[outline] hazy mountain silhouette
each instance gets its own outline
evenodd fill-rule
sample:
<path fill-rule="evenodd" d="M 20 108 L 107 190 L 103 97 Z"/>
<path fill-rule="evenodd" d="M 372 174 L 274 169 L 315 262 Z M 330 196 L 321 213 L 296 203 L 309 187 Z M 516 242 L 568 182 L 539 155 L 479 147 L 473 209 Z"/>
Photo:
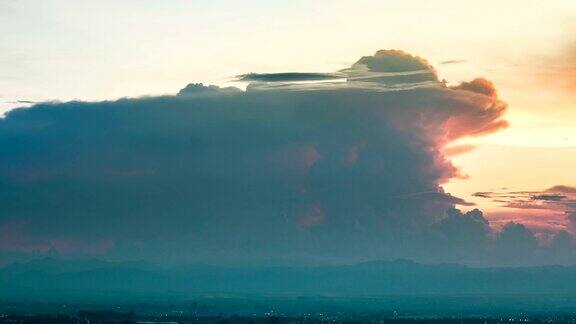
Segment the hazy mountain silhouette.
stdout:
<path fill-rule="evenodd" d="M 254 295 L 281 296 L 339 296 L 344 297 L 361 296 L 408 295 L 532 295 L 552 294 L 561 295 L 573 294 L 576 290 L 576 267 L 554 266 L 514 268 L 476 268 L 451 264 L 426 265 L 404 260 L 368 262 L 353 265 L 302 267 L 238 267 L 192 266 L 164 268 L 142 263 L 118 263 L 93 260 L 76 260 L 72 261 L 49 259 L 44 259 L 21 264 L 14 264 L 0 270 L 0 298 L 7 300 L 46 300 L 96 298 L 170 297 L 183 299 L 205 295 L 222 295 L 239 296 Z"/>

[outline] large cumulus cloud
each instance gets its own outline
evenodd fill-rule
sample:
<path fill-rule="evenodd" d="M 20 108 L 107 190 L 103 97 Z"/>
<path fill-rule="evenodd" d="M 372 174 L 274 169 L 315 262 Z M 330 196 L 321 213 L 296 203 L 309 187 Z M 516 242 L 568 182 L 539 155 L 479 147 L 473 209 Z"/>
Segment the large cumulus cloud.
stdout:
<path fill-rule="evenodd" d="M 100 102 L 44 103 L 10 112 L 0 124 L 0 231 L 12 233 L 0 240 L 0 250 L 101 254 L 109 257 L 212 262 L 351 261 L 368 259 L 406 257 L 442 261 L 461 246 L 472 260 L 482 258 L 484 250 L 473 245 L 484 244 L 491 234 L 481 213 L 445 214 L 456 205 L 468 203 L 443 191 L 441 184 L 460 173 L 442 153 L 445 146 L 456 139 L 494 131 L 505 126 L 502 115 L 506 107 L 488 80 L 479 79 L 450 88 L 439 81 L 435 71 L 425 60 L 400 51 L 381 51 L 361 59 L 350 68 L 333 74 L 343 78 L 329 82 L 306 82 L 306 74 L 251 76 L 247 90 L 189 85 L 176 95 Z"/>

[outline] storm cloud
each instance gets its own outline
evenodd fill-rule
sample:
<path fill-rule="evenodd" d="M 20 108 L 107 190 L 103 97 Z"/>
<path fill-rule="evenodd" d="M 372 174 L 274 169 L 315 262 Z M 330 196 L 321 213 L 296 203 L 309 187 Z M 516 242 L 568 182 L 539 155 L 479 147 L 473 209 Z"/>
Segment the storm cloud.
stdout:
<path fill-rule="evenodd" d="M 0 251 L 100 255 L 111 258 L 218 262 L 338 262 L 401 257 L 440 262 L 464 253 L 471 262 L 485 259 L 492 233 L 480 210 L 462 214 L 452 208 L 470 203 L 444 192 L 441 184 L 461 174 L 443 153 L 444 147 L 457 139 L 496 131 L 506 126 L 502 116 L 506 109 L 489 80 L 477 79 L 452 88 L 439 81 L 436 71 L 424 59 L 396 50 L 384 50 L 362 58 L 348 69 L 319 76 L 346 76 L 333 82 L 299 83 L 303 74 L 248 74 L 242 78 L 253 81 L 245 90 L 190 84 L 174 96 L 147 97 L 98 102 L 39 103 L 30 108 L 10 111 L 0 125 L 0 233 L 9 233 L 0 238 Z M 515 231 L 501 239 L 515 238 Z"/>

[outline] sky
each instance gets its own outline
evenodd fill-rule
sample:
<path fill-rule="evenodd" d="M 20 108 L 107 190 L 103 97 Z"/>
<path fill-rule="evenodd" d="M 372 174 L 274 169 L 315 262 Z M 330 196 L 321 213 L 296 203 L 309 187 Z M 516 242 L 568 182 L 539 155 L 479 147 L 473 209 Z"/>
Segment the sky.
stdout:
<path fill-rule="evenodd" d="M 141 158 L 144 165 L 124 165 L 111 173 L 136 175 L 177 162 L 151 158 L 148 152 L 105 151 L 107 139 L 95 134 L 96 125 L 129 142 L 131 131 L 145 132 L 144 125 L 156 130 L 157 139 L 133 139 L 145 148 L 165 153 L 178 147 L 173 138 L 183 125 L 178 123 L 172 133 L 135 112 L 134 119 L 144 124 L 127 129 L 106 117 L 58 116 L 72 104 L 58 104 L 72 100 L 95 102 L 107 100 L 111 106 L 154 105 L 144 99 L 115 101 L 119 98 L 167 95 L 168 104 L 156 97 L 157 104 L 176 107 L 172 118 L 204 117 L 179 111 L 182 101 L 211 101 L 191 95 L 177 102 L 171 97 L 184 88 L 192 91 L 226 93 L 219 101 L 225 107 L 244 104 L 247 99 L 231 99 L 229 90 L 185 86 L 191 83 L 246 89 L 255 107 L 269 102 L 289 111 L 291 99 L 311 108 L 310 100 L 333 105 L 341 90 L 341 83 L 324 85 L 321 92 L 334 94 L 330 99 L 313 90 L 315 83 L 275 89 L 236 77 L 250 73 L 308 72 L 338 73 L 382 49 L 398 49 L 405 53 L 387 52 L 386 56 L 423 64 L 419 70 L 430 71 L 432 84 L 422 85 L 417 77 L 406 77 L 407 84 L 371 78 L 366 84 L 347 82 L 347 87 L 381 93 L 381 101 L 397 107 L 386 119 L 404 125 L 428 151 L 414 147 L 406 131 L 386 125 L 373 134 L 387 134 L 404 144 L 398 150 L 361 132 L 362 127 L 334 117 L 353 137 L 337 137 L 334 129 L 317 121 L 318 135 L 278 121 L 285 138 L 255 143 L 244 128 L 237 129 L 247 138 L 234 145 L 255 148 L 252 156 L 268 161 L 277 153 L 287 161 L 299 155 L 305 169 L 315 165 L 327 175 L 343 166 L 319 163 L 337 152 L 361 156 L 362 148 L 382 145 L 382 153 L 419 155 L 409 170 L 420 178 L 386 178 L 368 166 L 351 179 L 375 178 L 396 183 L 402 195 L 432 190 L 460 209 L 462 215 L 489 225 L 485 235 L 497 237 L 506 231 L 523 238 L 509 222 L 523 224 L 543 245 L 552 244 L 561 230 L 576 234 L 572 224 L 575 194 L 558 186 L 576 187 L 576 173 L 571 171 L 576 162 L 576 22 L 576 4 L 572 1 L 486 1 L 474 4 L 457 1 L 293 1 L 280 3 L 267 1 L 83 1 L 57 0 L 39 2 L 0 0 L 0 108 L 2 112 L 43 102 L 54 102 L 52 106 L 36 106 L 34 112 L 8 115 L 4 127 L 0 122 L 0 141 L 8 153 L 1 159 L 6 191 L 25 203 L 9 205 L 0 226 L 0 249 L 8 253 L 55 250 L 59 253 L 116 253 L 120 258 L 133 252 L 116 252 L 120 236 L 132 223 L 126 218 L 117 236 L 92 233 L 93 239 L 82 243 L 70 233 L 75 226 L 63 231 L 79 211 L 96 215 L 100 212 L 69 203 L 53 214 L 69 213 L 69 217 L 37 216 L 40 211 L 24 206 L 61 198 L 47 196 L 46 192 L 59 192 L 63 197 L 71 194 L 68 182 L 98 175 L 115 162 Z M 378 232 L 355 239 L 359 246 L 339 256 L 327 247 L 343 228 L 350 225 L 343 217 L 342 222 L 309 237 L 298 239 L 294 244 L 318 244 L 318 250 L 303 249 L 308 258 L 349 259 L 353 255 L 365 258 L 406 256 L 427 259 L 415 252 L 420 246 L 360 253 L 371 248 Z M 339 190 L 305 195 L 307 201 L 293 219 L 299 228 L 320 227 L 330 219 Z M 370 206 L 370 213 L 386 215 L 387 221 L 373 229 L 390 228 L 390 213 L 421 213 L 405 210 L 405 205 L 382 206 L 366 197 L 367 201 L 346 200 L 351 214 L 359 205 Z M 457 254 L 456 261 L 498 263 L 502 260 L 466 248 L 460 252 L 445 251 L 427 261 L 444 261 Z M 414 216 L 417 226 L 398 225 L 396 232 L 411 236 L 418 226 L 429 226 L 452 218 L 438 211 L 438 215 Z M 172 222 L 149 248 L 141 248 L 142 257 L 167 259 L 163 235 L 175 234 Z M 451 111 L 448 107 L 464 101 L 470 114 L 491 102 L 499 108 L 487 119 Z M 62 126 L 45 134 L 35 133 L 43 123 L 43 109 Z M 429 128 L 450 129 L 459 135 L 439 135 L 408 122 L 418 115 Z M 286 253 L 280 245 L 265 251 L 242 252 L 254 259 Z M 259 118 L 274 124 L 265 113 L 250 111 L 236 118 L 256 123 Z M 131 233 L 128 245 L 146 245 L 150 232 Z M 119 192 L 134 192 L 135 196 L 122 199 L 143 199 L 130 183 L 112 182 Z M 231 179 L 260 163 L 225 167 Z M 482 98 L 462 99 L 478 88 L 497 91 Z M 260 152 L 259 146 L 281 148 L 287 143 L 294 145 L 285 153 Z M 415 116 L 405 116 L 421 100 L 424 107 L 440 107 L 436 113 L 425 108 Z M 69 172 L 62 169 L 75 158 L 91 162 Z M 360 181 L 358 192 L 378 196 L 382 192 Z M 216 130 L 231 122 L 222 116 L 210 116 Z M 99 184 L 85 182 L 86 196 L 94 196 Z M 553 262 L 538 255 L 517 262 L 536 263 Z M 477 83 L 472 92 L 464 84 L 479 77 L 489 81 Z M 298 176 L 283 169 L 269 172 L 292 179 Z M 399 62 L 390 62 L 371 72 L 387 72 Z M 484 126 L 506 120 L 491 132 L 479 131 Z M 318 146 L 324 139 L 341 143 L 324 149 Z M 364 116 L 349 115 L 350 122 L 368 123 Z M 386 158 L 367 149 L 369 161 Z M 434 164 L 437 169 L 424 173 L 423 161 Z M 354 70 L 343 77 L 364 76 L 365 70 Z M 82 142 L 96 146 L 94 153 L 81 147 Z M 189 237 L 183 234 L 171 244 L 180 245 Z M 68 140 L 78 132 L 83 139 L 71 144 Z M 271 136 L 266 129 L 257 128 L 259 136 Z M 206 250 L 207 241 L 199 239 L 198 248 Z M 194 258 L 174 252 L 173 259 Z M 202 129 L 197 137 L 209 136 L 210 130 Z M 50 183 L 31 184 L 47 176 Z M 408 95 L 389 93 L 390 86 Z M 167 204 L 165 192 L 157 204 Z M 482 209 L 481 220 L 471 210 Z M 450 118 L 461 121 L 455 126 L 448 123 Z M 218 223 L 209 224 L 206 229 L 216 230 Z M 105 194 L 95 195 L 106 205 Z M 61 191 L 50 189 L 49 185 L 60 185 Z M 211 213 L 224 212 L 204 206 Z M 476 255 L 463 261 L 464 253 Z M 130 114 L 118 107 L 118 115 Z M 261 190 L 247 191 L 258 197 Z M 87 217 L 76 226 L 89 224 Z M 231 241 L 218 248 L 224 252 Z M 156 220 L 149 215 L 151 229 Z M 304 259 L 301 253 L 290 257 Z"/>

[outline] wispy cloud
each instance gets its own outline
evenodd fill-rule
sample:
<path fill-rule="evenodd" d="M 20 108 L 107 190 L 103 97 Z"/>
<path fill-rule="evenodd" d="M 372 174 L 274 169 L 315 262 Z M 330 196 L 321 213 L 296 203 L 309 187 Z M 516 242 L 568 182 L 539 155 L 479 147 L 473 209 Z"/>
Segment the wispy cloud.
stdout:
<path fill-rule="evenodd" d="M 484 192 L 478 192 L 472 195 L 481 198 L 490 199 L 494 202 L 500 203 L 502 207 L 521 210 L 535 210 L 540 211 L 545 215 L 555 214 L 560 215 L 564 218 L 564 222 L 562 223 L 563 229 L 573 232 L 576 228 L 575 224 L 576 220 L 573 216 L 576 211 L 576 188 L 563 185 L 559 185 L 540 191 L 506 191 Z M 556 223 L 556 218 L 540 217 L 539 222 L 543 224 L 550 222 Z"/>
<path fill-rule="evenodd" d="M 467 62 L 464 60 L 446 60 L 441 62 L 439 63 L 441 64 L 446 65 L 455 64 L 459 64 Z"/>

